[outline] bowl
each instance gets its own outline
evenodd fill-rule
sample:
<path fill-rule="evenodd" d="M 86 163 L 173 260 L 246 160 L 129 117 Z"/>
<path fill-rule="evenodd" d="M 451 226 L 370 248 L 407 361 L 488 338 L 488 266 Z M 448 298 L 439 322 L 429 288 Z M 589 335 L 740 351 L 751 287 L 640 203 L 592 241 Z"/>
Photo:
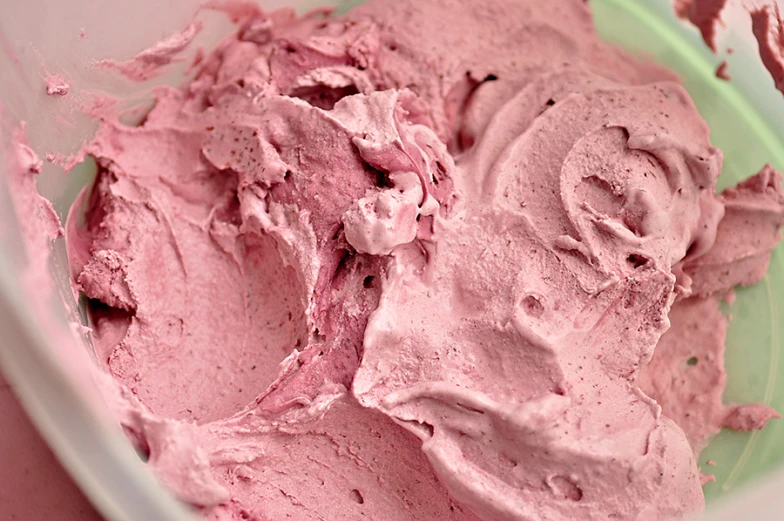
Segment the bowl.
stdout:
<path fill-rule="evenodd" d="M 62 238 L 54 243 L 49 265 L 55 284 L 52 292 L 31 297 L 23 276 L 28 257 L 10 201 L 7 171 L 1 171 L 0 188 L 0 366 L 35 425 L 78 485 L 107 519 L 130 521 L 199 519 L 190 508 L 175 500 L 146 468 L 111 417 L 90 374 L 92 350 L 88 336 L 75 332 L 72 323 L 80 308 L 70 286 L 68 263 Z M 230 21 L 220 13 L 203 10 L 197 15 L 206 25 L 180 63 L 173 64 L 163 75 L 143 84 L 134 84 L 91 66 L 102 58 L 128 58 L 162 38 L 183 28 L 194 16 L 199 0 L 169 0 L 163 10 L 156 1 L 116 2 L 30 0 L 26 2 L 5 2 L 0 8 L 0 68 L 12 72 L 0 85 L 1 170 L 10 162 L 9 142 L 20 121 L 25 121 L 30 143 L 40 156 L 73 154 L 95 129 L 95 123 L 78 108 L 101 101 L 100 92 L 121 98 L 125 107 L 136 106 L 139 119 L 149 105 L 151 86 L 181 83 L 187 80 L 187 64 L 198 46 L 208 49 L 233 30 Z M 725 160 L 719 188 L 729 187 L 769 163 L 784 171 L 784 100 L 761 64 L 745 17 L 730 9 L 724 15 L 727 28 L 721 35 L 718 57 L 708 50 L 696 30 L 674 17 L 669 0 L 590 0 L 599 32 L 604 38 L 635 54 L 644 54 L 676 71 L 709 125 L 713 144 L 723 150 Z M 773 252 L 768 274 L 756 287 L 738 289 L 727 339 L 726 361 L 728 376 L 725 402 L 760 402 L 784 412 L 784 330 L 780 319 L 784 306 L 784 247 Z M 699 457 L 700 466 L 717 477 L 704 488 L 712 521 L 738 518 L 776 519 L 784 509 L 784 422 L 778 421 L 753 434 L 723 430 Z M 95 170 L 89 159 L 66 175 L 57 165 L 45 162 L 37 183 L 40 193 L 50 200 L 62 221 L 80 189 L 92 180 Z M 72 85 L 68 97 L 46 96 L 44 85 L 48 74 L 63 76 Z M 261 6 L 269 10 L 286 4 L 304 10 L 329 2 L 264 0 Z M 730 83 L 716 78 L 715 70 L 725 60 L 733 79 Z M 340 3 L 341 11 L 360 2 Z M 707 460 L 719 462 L 716 467 L 705 467 Z"/>

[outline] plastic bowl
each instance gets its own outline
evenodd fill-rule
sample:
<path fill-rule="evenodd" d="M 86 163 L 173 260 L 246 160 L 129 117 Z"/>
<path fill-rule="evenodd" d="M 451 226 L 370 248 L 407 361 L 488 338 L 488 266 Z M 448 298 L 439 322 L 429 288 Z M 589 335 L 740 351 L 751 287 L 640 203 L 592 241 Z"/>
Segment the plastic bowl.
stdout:
<path fill-rule="evenodd" d="M 73 478 L 107 519 L 130 521 L 198 519 L 190 510 L 171 497 L 145 468 L 118 427 L 112 421 L 88 375 L 90 341 L 72 334 L 66 316 L 77 308 L 68 283 L 68 268 L 62 239 L 55 244 L 50 268 L 59 289 L 50 302 L 55 320 L 45 325 L 29 304 L 17 277 L 25 262 L 4 176 L 0 173 L 0 365 L 31 418 Z M 2 145 L 0 154 L 6 154 L 12 130 L 23 119 L 32 145 L 38 153 L 73 153 L 94 129 L 94 123 L 75 109 L 75 102 L 87 102 L 86 92 L 104 91 L 136 103 L 149 99 L 149 88 L 156 83 L 182 84 L 186 61 L 172 66 L 167 74 L 144 85 L 134 85 L 91 67 L 93 59 L 127 58 L 186 25 L 192 18 L 199 0 L 169 0 L 163 10 L 157 1 L 116 2 L 27 0 L 0 4 L 0 68 L 9 72 L 0 84 Z M 784 100 L 761 65 L 745 19 L 732 12 L 724 13 L 728 28 L 720 41 L 720 49 L 734 48 L 734 52 L 718 58 L 710 53 L 695 30 L 675 18 L 668 0 L 590 0 L 602 37 L 632 52 L 645 54 L 677 71 L 712 131 L 713 144 L 723 149 L 725 160 L 720 189 L 756 172 L 766 161 L 784 170 Z M 768 275 L 758 286 L 739 290 L 727 339 L 727 402 L 762 402 L 784 412 L 784 333 L 780 319 L 784 304 L 784 247 L 775 250 Z M 718 479 L 704 488 L 709 504 L 709 519 L 716 521 L 735 519 L 780 520 L 784 507 L 784 422 L 773 422 L 762 431 L 749 434 L 723 430 L 699 458 L 702 465 L 709 459 L 720 463 L 709 470 Z M 39 191 L 52 201 L 62 220 L 81 186 L 89 182 L 93 173 L 89 162 L 67 176 L 57 167 L 46 163 L 39 179 Z M 233 29 L 224 16 L 206 11 L 198 16 L 208 24 L 188 51 L 202 45 L 207 49 Z M 73 89 L 67 98 L 46 97 L 44 89 L 45 73 L 57 73 L 68 79 Z M 269 9 L 287 5 L 305 9 L 330 2 L 265 0 L 261 5 Z M 727 83 L 715 78 L 716 65 L 725 58 L 734 81 Z M 8 164 L 8 157 L 1 155 L 0 168 Z M 343 2 L 342 10 L 360 2 Z"/>

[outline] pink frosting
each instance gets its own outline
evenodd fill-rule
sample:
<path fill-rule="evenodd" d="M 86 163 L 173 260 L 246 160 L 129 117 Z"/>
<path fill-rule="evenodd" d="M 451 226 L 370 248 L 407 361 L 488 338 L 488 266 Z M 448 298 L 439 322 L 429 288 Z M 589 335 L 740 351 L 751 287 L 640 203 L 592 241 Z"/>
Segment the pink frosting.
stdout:
<path fill-rule="evenodd" d="M 758 42 L 760 57 L 773 78 L 777 89 L 784 93 L 784 21 L 780 11 L 779 4 L 765 5 L 751 11 L 753 33 Z"/>
<path fill-rule="evenodd" d="M 557 519 L 661 520 L 701 512 L 704 502 L 695 454 L 720 427 L 758 428 L 776 414 L 763 406 L 727 410 L 722 403 L 724 319 L 717 304 L 735 284 L 754 284 L 764 273 L 784 218 L 780 175 L 770 168 L 718 196 L 714 194 L 723 156 L 709 142 L 707 126 L 673 74 L 600 42 L 586 6 L 579 1 L 372 1 L 337 19 L 319 11 L 298 19 L 291 10 L 244 14 L 242 28 L 203 59 L 190 86 L 158 91 L 156 106 L 138 128 L 106 120 L 87 150 L 99 163 L 98 179 L 73 208 L 66 233 L 74 283 L 91 300 L 96 351 L 117 386 L 106 380 L 107 397 L 131 437 L 175 495 L 202 508 L 206 519 L 462 519 L 490 521 Z M 168 61 L 186 39 L 157 47 Z"/>
<path fill-rule="evenodd" d="M 739 431 L 749 431 L 762 429 L 771 419 L 780 419 L 781 415 L 770 408 L 762 404 L 750 404 L 731 407 L 728 412 L 723 421 L 722 426 Z"/>
<path fill-rule="evenodd" d="M 131 59 L 121 62 L 110 59 L 99 60 L 96 65 L 103 68 L 116 71 L 133 80 L 141 81 L 149 79 L 157 75 L 161 67 L 179 59 L 178 54 L 187 47 L 203 28 L 203 22 L 195 22 L 188 25 L 181 31 L 157 43 L 151 47 L 140 52 Z M 79 37 L 85 37 L 83 28 Z"/>
<path fill-rule="evenodd" d="M 30 146 L 25 130 L 25 122 L 13 132 L 12 149 L 8 151 L 9 162 L 2 180 L 7 183 L 12 207 L 17 219 L 22 250 L 21 254 L 27 264 L 20 275 L 20 285 L 27 290 L 35 287 L 30 303 L 37 312 L 51 304 L 48 300 L 54 291 L 48 277 L 49 253 L 52 242 L 65 233 L 51 202 L 39 194 L 36 187 L 36 176 L 40 174 L 43 162 Z M 41 313 L 42 322 L 49 317 L 50 313 Z"/>
<path fill-rule="evenodd" d="M 717 67 L 715 73 L 716 77 L 723 80 L 727 81 L 731 81 L 732 78 L 728 71 L 728 61 L 722 61 Z"/>
<path fill-rule="evenodd" d="M 713 51 L 716 52 L 716 26 L 721 20 L 720 16 L 722 11 L 727 3 L 727 0 L 674 0 L 674 7 L 677 14 L 681 17 L 686 18 L 699 29 L 704 40 Z"/>
<path fill-rule="evenodd" d="M 754 0 L 744 1 L 741 5 L 750 14 L 753 34 L 758 43 L 759 54 L 763 64 L 771 75 L 777 89 L 784 94 L 784 22 L 782 18 L 778 2 L 761 2 Z M 716 53 L 716 30 L 721 21 L 721 14 L 727 4 L 728 0 L 673 0 L 673 5 L 676 12 L 681 18 L 686 18 L 698 28 L 706 44 Z M 729 79 L 726 72 L 726 63 L 724 61 L 717 70 L 716 75 L 722 79 Z"/>
<path fill-rule="evenodd" d="M 58 75 L 47 75 L 46 80 L 46 91 L 47 95 L 52 96 L 63 96 L 67 95 L 70 89 L 70 84 L 62 77 Z"/>

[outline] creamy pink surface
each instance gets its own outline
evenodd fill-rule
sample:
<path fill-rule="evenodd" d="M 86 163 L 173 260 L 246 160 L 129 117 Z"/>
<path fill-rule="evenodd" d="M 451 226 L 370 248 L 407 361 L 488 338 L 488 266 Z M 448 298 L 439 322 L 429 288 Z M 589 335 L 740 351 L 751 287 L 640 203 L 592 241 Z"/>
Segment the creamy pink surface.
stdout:
<path fill-rule="evenodd" d="M 727 407 L 722 403 L 725 318 L 717 304 L 736 284 L 751 285 L 763 277 L 784 218 L 781 176 L 769 167 L 735 188 L 714 196 L 722 153 L 710 145 L 707 127 L 673 74 L 601 43 L 582 1 L 372 1 L 337 19 L 319 11 L 298 19 L 291 11 L 241 12 L 242 28 L 203 59 L 195 79 L 184 90 L 159 89 L 156 106 L 138 128 L 106 120 L 87 150 L 99 164 L 98 178 L 73 209 L 66 232 L 74 284 L 91 300 L 96 349 L 105 369 L 121 385 L 105 387 L 119 419 L 173 493 L 202 509 L 206 519 L 303 519 L 660 520 L 701 512 L 704 503 L 695 455 L 721 426 L 759 428 L 777 413 L 763 406 Z M 159 47 L 168 61 L 187 38 Z"/>

